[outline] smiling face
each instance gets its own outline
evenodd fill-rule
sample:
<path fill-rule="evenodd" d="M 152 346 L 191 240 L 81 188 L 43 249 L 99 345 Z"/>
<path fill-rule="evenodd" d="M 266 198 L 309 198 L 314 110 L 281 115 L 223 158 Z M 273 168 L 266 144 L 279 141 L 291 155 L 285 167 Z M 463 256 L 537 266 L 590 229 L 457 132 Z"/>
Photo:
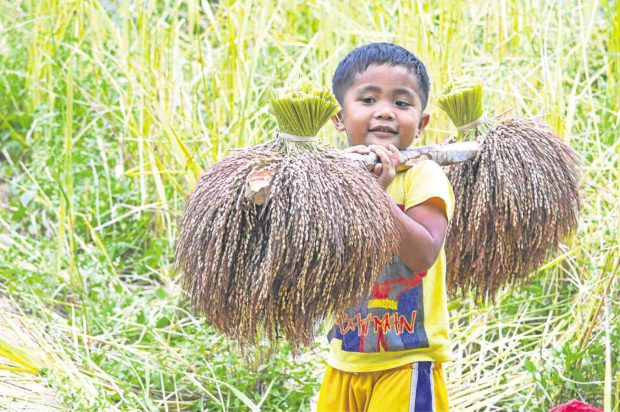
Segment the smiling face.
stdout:
<path fill-rule="evenodd" d="M 344 94 L 343 109 L 332 119 L 338 130 L 345 131 L 350 145 L 380 145 L 386 147 L 391 143 L 399 149 L 407 148 L 429 121 L 430 116 L 424 113 L 416 79 L 404 66 L 370 65 L 367 70 L 357 75 L 354 81 Z"/>

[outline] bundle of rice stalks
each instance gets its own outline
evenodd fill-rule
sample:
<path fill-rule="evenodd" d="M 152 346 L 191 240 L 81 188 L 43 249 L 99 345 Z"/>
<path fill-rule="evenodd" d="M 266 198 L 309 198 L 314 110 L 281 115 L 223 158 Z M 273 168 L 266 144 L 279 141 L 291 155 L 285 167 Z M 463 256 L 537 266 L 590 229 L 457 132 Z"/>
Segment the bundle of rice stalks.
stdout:
<path fill-rule="evenodd" d="M 327 314 L 339 312 L 369 294 L 374 280 L 396 250 L 398 239 L 398 227 L 385 193 L 376 183 L 372 174 L 334 149 L 317 142 L 316 134 L 339 106 L 329 91 L 315 91 L 305 85 L 301 90 L 271 96 L 271 105 L 280 129 L 273 140 L 261 145 L 239 150 L 208 169 L 200 179 L 188 200 L 181 222 L 181 232 L 176 251 L 176 268 L 182 270 L 193 305 L 217 330 L 245 347 L 253 346 L 261 340 L 273 343 L 280 334 L 294 346 L 311 343 L 320 320 Z M 265 176 L 267 189 L 259 200 L 247 195 L 247 186 L 261 180 Z"/>
<path fill-rule="evenodd" d="M 446 252 L 448 269 L 447 280 L 452 292 L 474 290 L 479 297 L 493 296 L 504 285 L 513 285 L 526 279 L 528 274 L 540 266 L 549 252 L 557 247 L 564 237 L 576 228 L 580 200 L 578 190 L 578 168 L 574 152 L 545 126 L 527 118 L 485 118 L 482 106 L 482 85 L 457 84 L 448 87 L 439 99 L 439 105 L 449 116 L 458 128 L 460 140 L 476 140 L 480 146 L 480 152 L 472 161 L 445 167 L 446 173 L 454 188 L 456 203 L 454 215 L 447 233 Z"/>

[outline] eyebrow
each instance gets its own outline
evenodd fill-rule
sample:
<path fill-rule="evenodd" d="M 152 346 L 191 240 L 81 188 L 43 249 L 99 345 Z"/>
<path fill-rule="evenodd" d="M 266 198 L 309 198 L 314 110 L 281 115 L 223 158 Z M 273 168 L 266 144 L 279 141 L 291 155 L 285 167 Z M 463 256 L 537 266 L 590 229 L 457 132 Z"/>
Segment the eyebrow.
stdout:
<path fill-rule="evenodd" d="M 363 86 L 356 89 L 356 92 L 359 94 L 363 94 L 367 92 L 372 92 L 376 93 L 381 91 L 381 88 L 377 86 L 369 85 L 365 85 L 367 86 Z"/>
<path fill-rule="evenodd" d="M 380 87 L 372 85 L 365 85 L 355 90 L 359 94 L 363 94 L 369 92 L 374 93 L 378 93 L 382 91 Z M 416 99 L 416 94 L 408 88 L 402 87 L 403 88 L 398 88 L 394 90 L 394 95 L 404 95 L 412 99 Z"/>
<path fill-rule="evenodd" d="M 395 94 L 398 95 L 404 95 L 414 100 L 415 100 L 417 96 L 411 89 L 407 88 L 398 88 L 395 90 Z"/>

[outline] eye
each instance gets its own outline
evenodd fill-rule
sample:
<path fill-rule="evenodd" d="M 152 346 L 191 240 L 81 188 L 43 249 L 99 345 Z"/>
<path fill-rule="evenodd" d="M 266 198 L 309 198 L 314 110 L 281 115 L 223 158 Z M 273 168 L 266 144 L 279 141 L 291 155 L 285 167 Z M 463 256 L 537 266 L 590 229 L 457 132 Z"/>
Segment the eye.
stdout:
<path fill-rule="evenodd" d="M 358 99 L 363 103 L 370 104 L 375 102 L 375 98 L 371 96 L 365 96 Z"/>
<path fill-rule="evenodd" d="M 409 107 L 413 105 L 409 102 L 404 100 L 397 100 L 395 104 L 399 107 Z"/>

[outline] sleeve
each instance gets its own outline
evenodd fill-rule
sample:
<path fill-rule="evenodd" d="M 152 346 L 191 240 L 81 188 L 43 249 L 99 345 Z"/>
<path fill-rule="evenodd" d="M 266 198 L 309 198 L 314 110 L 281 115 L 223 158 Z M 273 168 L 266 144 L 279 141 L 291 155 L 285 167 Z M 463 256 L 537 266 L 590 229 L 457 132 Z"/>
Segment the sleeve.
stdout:
<path fill-rule="evenodd" d="M 405 185 L 405 210 L 422 203 L 431 198 L 436 197 L 441 199 L 445 206 L 446 217 L 451 220 L 454 210 L 454 196 L 452 188 L 447 177 L 439 165 L 431 160 L 425 160 L 408 170 Z"/>

